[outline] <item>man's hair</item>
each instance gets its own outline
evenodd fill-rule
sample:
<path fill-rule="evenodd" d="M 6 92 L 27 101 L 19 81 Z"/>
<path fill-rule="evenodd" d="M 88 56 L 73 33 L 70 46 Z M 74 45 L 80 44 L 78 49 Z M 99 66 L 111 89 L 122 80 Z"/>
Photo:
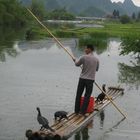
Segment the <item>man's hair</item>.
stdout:
<path fill-rule="evenodd" d="M 92 50 L 93 52 L 95 48 L 94 47 L 92 44 L 88 44 L 86 47 Z"/>

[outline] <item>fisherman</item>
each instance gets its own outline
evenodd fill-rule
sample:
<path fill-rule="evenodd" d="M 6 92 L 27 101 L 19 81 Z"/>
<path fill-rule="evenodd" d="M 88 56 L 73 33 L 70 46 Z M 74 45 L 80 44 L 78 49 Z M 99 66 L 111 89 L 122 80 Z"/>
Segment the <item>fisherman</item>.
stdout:
<path fill-rule="evenodd" d="M 78 61 L 74 57 L 73 60 L 74 61 L 76 66 L 81 66 L 82 68 L 82 70 L 80 76 L 78 85 L 77 90 L 75 102 L 75 112 L 76 114 L 80 114 L 84 116 L 85 114 L 89 103 L 90 97 L 92 93 L 93 88 L 93 84 L 95 80 L 95 75 L 97 70 L 98 72 L 99 66 L 99 60 L 95 57 L 93 53 L 94 51 L 94 46 L 90 44 L 91 45 L 87 45 L 85 49 L 85 55 L 81 56 Z M 82 105 L 80 109 L 80 103 L 81 97 L 83 93 L 83 92 L 85 88 L 85 91 L 84 100 Z"/>

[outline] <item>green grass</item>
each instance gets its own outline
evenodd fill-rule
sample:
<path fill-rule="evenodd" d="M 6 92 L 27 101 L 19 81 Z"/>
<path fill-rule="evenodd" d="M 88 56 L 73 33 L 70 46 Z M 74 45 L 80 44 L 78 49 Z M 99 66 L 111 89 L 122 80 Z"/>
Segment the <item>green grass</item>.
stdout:
<path fill-rule="evenodd" d="M 67 38 L 65 37 L 69 38 L 74 37 L 78 38 L 82 36 L 87 34 L 95 37 L 121 37 L 119 38 L 124 37 L 129 35 L 130 36 L 140 36 L 140 22 L 138 23 L 124 24 L 108 22 L 101 25 L 105 26 L 102 28 L 92 28 L 94 27 L 88 28 L 75 28 L 77 27 L 69 28 L 52 28 L 51 26 L 50 30 L 56 37 Z M 50 37 L 50 36 L 45 29 L 41 28 L 37 28 L 37 30 L 35 31 L 36 35 L 38 31 L 38 33 L 40 38 Z"/>
<path fill-rule="evenodd" d="M 130 24 L 125 24 L 114 23 L 110 24 L 106 24 L 105 23 L 104 28 L 86 28 L 82 30 L 78 31 L 84 34 L 85 33 L 97 33 L 104 34 L 102 33 L 106 34 L 105 33 L 109 35 L 107 36 L 114 37 L 123 37 L 129 34 L 132 35 L 136 35 L 134 34 L 140 35 L 140 23 Z"/>

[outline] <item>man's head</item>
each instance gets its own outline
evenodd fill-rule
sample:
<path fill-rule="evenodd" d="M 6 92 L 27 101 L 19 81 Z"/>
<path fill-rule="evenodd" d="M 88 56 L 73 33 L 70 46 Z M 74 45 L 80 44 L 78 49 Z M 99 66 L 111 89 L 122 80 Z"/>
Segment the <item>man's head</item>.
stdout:
<path fill-rule="evenodd" d="M 88 54 L 93 52 L 94 50 L 94 46 L 90 44 L 88 44 L 85 49 L 85 53 Z"/>

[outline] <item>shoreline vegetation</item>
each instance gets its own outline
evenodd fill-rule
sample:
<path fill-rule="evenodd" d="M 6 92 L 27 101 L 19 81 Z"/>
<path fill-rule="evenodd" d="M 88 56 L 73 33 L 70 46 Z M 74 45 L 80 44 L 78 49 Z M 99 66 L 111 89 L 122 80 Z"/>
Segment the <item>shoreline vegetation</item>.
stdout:
<path fill-rule="evenodd" d="M 140 36 L 140 22 L 134 23 L 125 24 L 117 23 L 108 22 L 106 23 L 102 23 L 103 28 L 93 27 L 76 27 L 73 25 L 63 24 L 65 25 L 54 25 L 54 27 L 50 27 L 49 25 L 46 25 L 56 37 L 63 38 L 80 37 L 86 34 L 88 34 L 94 36 L 94 35 L 100 37 L 120 37 L 118 38 L 124 37 L 129 35 L 132 36 Z M 46 37 L 50 37 L 48 33 L 42 28 L 38 25 L 31 27 L 30 30 L 32 34 L 30 34 L 35 36 L 33 37 L 30 38 L 39 37 L 41 38 Z M 88 24 L 88 22 L 84 23 L 87 24 Z M 69 27 L 69 26 L 73 26 L 74 27 Z"/>
<path fill-rule="evenodd" d="M 138 56 L 137 58 L 139 58 L 140 56 L 140 23 L 123 24 L 119 23 L 113 23 L 110 22 L 102 24 L 104 26 L 103 28 L 87 27 L 82 28 L 72 27 L 74 28 L 65 27 L 53 28 L 51 27 L 49 28 L 54 35 L 58 38 L 78 38 L 79 40 L 79 48 L 81 45 L 81 47 L 89 43 L 93 44 L 98 47 L 103 48 L 107 46 L 107 39 L 112 37 L 116 38 L 120 38 L 122 41 L 121 45 L 122 47 L 121 55 L 126 55 L 132 52 Z M 38 27 L 32 28 L 31 34 L 30 34 L 33 38 L 30 39 L 41 39 L 45 38 L 50 37 L 48 33 L 43 29 Z"/>

